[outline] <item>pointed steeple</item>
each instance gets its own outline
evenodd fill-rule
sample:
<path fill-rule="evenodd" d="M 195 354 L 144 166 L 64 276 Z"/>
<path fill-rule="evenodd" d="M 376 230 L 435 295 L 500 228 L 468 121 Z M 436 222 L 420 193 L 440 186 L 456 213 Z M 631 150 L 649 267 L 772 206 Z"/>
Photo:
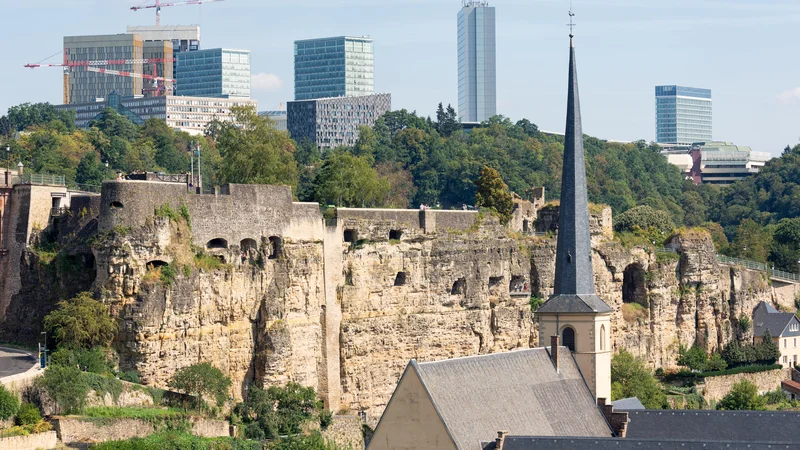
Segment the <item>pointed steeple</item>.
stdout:
<path fill-rule="evenodd" d="M 569 313 L 592 312 L 607 312 L 612 310 L 595 294 L 592 258 L 583 138 L 574 42 L 571 19 L 570 44 L 570 57 L 568 87 L 568 98 L 559 221 L 555 276 L 554 294 L 537 312 Z"/>

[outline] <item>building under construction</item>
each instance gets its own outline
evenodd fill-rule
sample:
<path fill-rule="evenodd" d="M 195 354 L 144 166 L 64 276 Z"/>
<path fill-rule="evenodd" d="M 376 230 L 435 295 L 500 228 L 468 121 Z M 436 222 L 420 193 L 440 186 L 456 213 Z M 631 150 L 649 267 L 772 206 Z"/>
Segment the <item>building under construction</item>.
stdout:
<path fill-rule="evenodd" d="M 115 76 L 87 70 L 91 67 L 96 67 L 101 61 L 120 62 L 119 64 L 101 64 L 102 69 L 143 75 L 144 41 L 140 35 L 132 34 L 118 34 L 114 35 L 72 36 L 64 37 L 64 104 L 90 103 L 105 97 L 113 91 L 125 97 L 143 96 L 144 79 L 137 77 Z"/>

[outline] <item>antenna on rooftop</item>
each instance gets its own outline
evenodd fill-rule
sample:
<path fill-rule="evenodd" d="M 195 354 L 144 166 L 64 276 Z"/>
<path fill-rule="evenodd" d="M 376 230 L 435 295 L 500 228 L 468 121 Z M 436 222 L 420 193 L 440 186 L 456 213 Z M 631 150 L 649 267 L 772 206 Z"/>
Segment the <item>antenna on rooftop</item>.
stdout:
<path fill-rule="evenodd" d="M 570 27 L 570 38 L 574 38 L 574 28 L 576 25 L 573 20 L 574 16 L 575 18 L 575 13 L 573 12 L 572 1 L 570 1 L 570 11 L 569 9 L 570 23 L 566 25 Z"/>

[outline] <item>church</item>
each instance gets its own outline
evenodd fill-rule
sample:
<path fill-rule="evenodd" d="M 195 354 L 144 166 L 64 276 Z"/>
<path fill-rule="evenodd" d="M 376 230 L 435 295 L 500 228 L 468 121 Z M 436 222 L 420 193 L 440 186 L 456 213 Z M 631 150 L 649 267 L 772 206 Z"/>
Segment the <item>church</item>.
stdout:
<path fill-rule="evenodd" d="M 432 450 L 637 449 L 773 449 L 800 449 L 800 413 L 728 411 L 665 411 L 645 410 L 637 400 L 611 405 L 611 371 L 610 324 L 613 311 L 596 293 L 592 266 L 587 186 L 574 39 L 570 33 L 568 97 L 554 293 L 536 312 L 540 337 L 549 337 L 549 346 L 503 353 L 475 356 L 432 362 L 409 361 L 368 445 L 368 450 Z"/>

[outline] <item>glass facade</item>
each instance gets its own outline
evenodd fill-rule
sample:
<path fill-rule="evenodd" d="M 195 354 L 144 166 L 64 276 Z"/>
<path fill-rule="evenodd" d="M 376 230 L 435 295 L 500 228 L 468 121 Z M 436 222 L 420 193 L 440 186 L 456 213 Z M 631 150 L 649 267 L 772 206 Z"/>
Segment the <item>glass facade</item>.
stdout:
<path fill-rule="evenodd" d="M 359 96 L 341 97 L 289 102 L 287 106 L 287 124 L 289 133 L 296 142 L 301 143 L 306 140 L 316 143 L 317 147 L 323 149 L 331 149 L 342 146 L 353 146 L 358 138 L 360 126 L 373 126 L 379 117 L 391 110 L 391 94 L 374 94 L 367 96 Z"/>
<path fill-rule="evenodd" d="M 691 143 L 712 141 L 712 109 L 711 90 L 698 88 L 671 85 L 671 86 L 656 86 L 656 143 L 691 145 Z"/>
<path fill-rule="evenodd" d="M 214 97 L 235 97 L 250 98 L 250 52 L 246 50 L 210 49 L 177 53 L 177 84 L 179 96 Z"/>
<path fill-rule="evenodd" d="M 65 67 L 64 102 L 70 104 L 77 104 L 94 102 L 100 98 L 105 99 L 113 92 L 123 96 L 135 96 L 142 95 L 143 79 L 87 71 L 85 66 Z M 64 52 L 68 61 L 74 63 L 84 61 L 117 60 L 139 60 L 143 58 L 143 42 L 137 35 L 129 34 L 111 35 L 77 36 L 64 37 Z M 142 62 L 128 64 L 104 65 L 99 68 L 138 73 L 142 73 L 143 67 Z"/>
<path fill-rule="evenodd" d="M 318 39 L 296 41 L 294 45 L 295 71 L 295 100 L 305 100 L 336 97 L 370 95 L 374 93 L 374 50 L 372 38 L 363 37 L 334 37 Z"/>
<path fill-rule="evenodd" d="M 467 1 L 458 15 L 458 55 L 459 77 L 459 115 L 461 120 L 465 122 L 481 122 L 488 119 L 496 114 L 496 50 L 495 7 L 489 7 L 487 2 Z"/>

